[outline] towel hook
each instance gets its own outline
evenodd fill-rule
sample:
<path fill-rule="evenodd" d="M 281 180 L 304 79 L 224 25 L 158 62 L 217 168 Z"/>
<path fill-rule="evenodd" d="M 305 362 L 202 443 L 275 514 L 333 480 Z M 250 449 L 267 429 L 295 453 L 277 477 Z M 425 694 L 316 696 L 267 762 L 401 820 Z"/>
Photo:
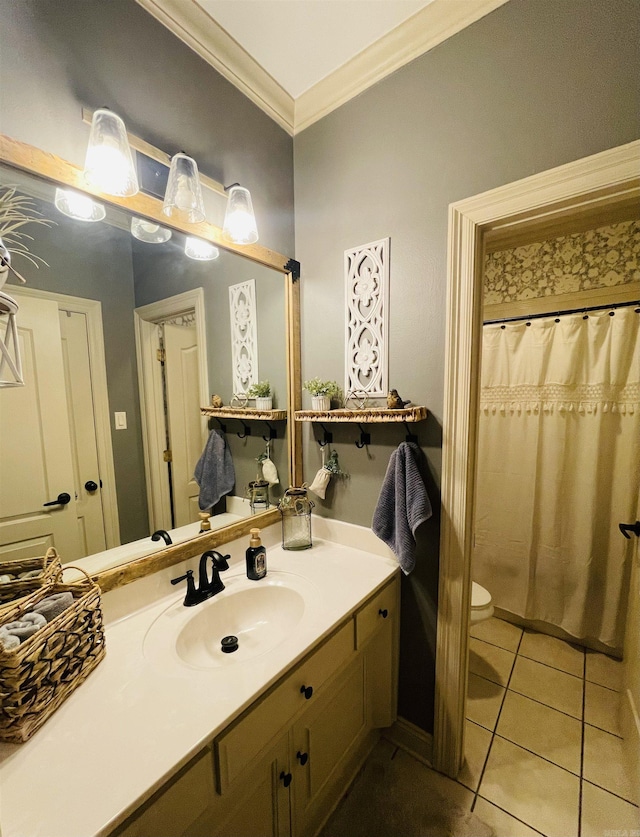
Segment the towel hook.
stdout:
<path fill-rule="evenodd" d="M 243 439 L 251 435 L 251 429 L 244 421 L 240 420 L 242 425 L 243 425 L 243 433 L 237 432 L 238 438 Z"/>
<path fill-rule="evenodd" d="M 369 432 L 366 432 L 361 424 L 357 424 L 360 429 L 360 439 L 355 442 L 357 448 L 360 449 L 371 444 L 371 437 Z"/>
<path fill-rule="evenodd" d="M 325 428 L 323 424 L 320 424 L 321 429 L 322 428 L 324 436 L 323 435 L 323 440 L 317 440 L 320 447 L 323 448 L 332 443 L 333 441 L 333 434 Z"/>
<path fill-rule="evenodd" d="M 406 442 L 411 443 L 420 444 L 417 435 L 411 433 L 409 428 L 407 422 L 403 422 L 407 434 L 406 437 Z"/>
<path fill-rule="evenodd" d="M 227 430 L 226 429 L 226 425 L 220 421 L 221 420 L 214 416 L 213 419 L 217 422 L 219 426 L 221 431 L 226 434 Z"/>
<path fill-rule="evenodd" d="M 269 429 L 269 436 L 263 435 L 263 441 L 268 442 L 278 438 L 277 434 L 277 430 L 271 423 L 267 421 L 266 423 Z"/>

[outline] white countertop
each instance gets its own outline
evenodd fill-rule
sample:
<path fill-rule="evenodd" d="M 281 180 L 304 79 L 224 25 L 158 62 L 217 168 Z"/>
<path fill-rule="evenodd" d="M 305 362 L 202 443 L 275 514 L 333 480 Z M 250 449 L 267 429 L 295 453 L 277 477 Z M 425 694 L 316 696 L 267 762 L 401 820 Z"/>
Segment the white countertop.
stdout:
<path fill-rule="evenodd" d="M 22 745 L 0 744 L 0 832 L 3 837 L 88 837 L 108 834 L 197 752 L 210 741 L 313 646 L 399 570 L 384 546 L 368 552 L 315 537 L 313 549 L 288 553 L 279 546 L 268 546 L 268 571 L 299 574 L 310 581 L 318 591 L 309 619 L 303 619 L 291 636 L 273 650 L 245 664 L 207 670 L 195 669 L 177 663 L 164 671 L 143 653 L 143 639 L 155 619 L 174 602 L 184 598 L 184 589 L 176 590 L 167 581 L 182 570 L 180 565 L 151 577 L 161 596 L 140 608 L 106 626 L 107 657 L 32 738 Z M 238 541 L 228 545 L 232 558 L 230 569 L 221 576 L 225 583 L 244 574 L 244 546 Z M 339 524 L 346 543 L 361 542 L 360 527 Z M 116 610 L 122 614 L 124 594 L 130 598 L 139 582 L 113 592 L 121 598 Z M 336 527 L 319 522 L 316 529 L 335 534 Z M 105 597 L 105 615 L 109 615 L 109 593 Z M 369 549 L 375 543 L 364 537 Z"/>

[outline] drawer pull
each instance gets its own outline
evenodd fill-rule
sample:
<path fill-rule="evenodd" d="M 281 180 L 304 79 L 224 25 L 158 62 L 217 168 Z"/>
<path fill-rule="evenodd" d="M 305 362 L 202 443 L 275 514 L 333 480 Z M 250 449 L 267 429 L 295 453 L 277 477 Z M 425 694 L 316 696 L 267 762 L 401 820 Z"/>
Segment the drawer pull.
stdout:
<path fill-rule="evenodd" d="M 385 609 L 379 609 L 378 613 L 384 619 L 386 619 L 388 615 L 388 611 L 385 607 Z"/>
<path fill-rule="evenodd" d="M 292 774 L 290 773 L 286 773 L 282 770 L 279 778 L 281 779 L 285 788 L 288 788 L 291 783 L 292 779 Z"/>
<path fill-rule="evenodd" d="M 305 695 L 304 696 L 306 700 L 308 700 L 312 697 L 313 693 L 313 687 L 311 686 L 306 686 L 302 685 L 300 688 L 300 693 Z"/>
<path fill-rule="evenodd" d="M 303 766 L 307 763 L 308 759 L 308 753 L 303 753 L 299 751 L 296 753 L 296 757 L 301 765 Z"/>

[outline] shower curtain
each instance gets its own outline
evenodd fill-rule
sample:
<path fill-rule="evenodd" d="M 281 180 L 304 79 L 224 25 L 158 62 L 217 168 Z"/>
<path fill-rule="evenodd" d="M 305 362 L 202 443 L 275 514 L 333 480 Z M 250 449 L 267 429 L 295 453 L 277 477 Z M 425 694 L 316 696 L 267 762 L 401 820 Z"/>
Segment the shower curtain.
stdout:
<path fill-rule="evenodd" d="M 491 592 L 495 605 L 524 619 L 555 625 L 579 641 L 595 640 L 619 652 L 623 643 L 628 582 L 632 552 L 617 523 L 635 520 L 640 480 L 640 314 L 631 307 L 599 312 L 484 327 L 477 472 L 474 578 Z"/>

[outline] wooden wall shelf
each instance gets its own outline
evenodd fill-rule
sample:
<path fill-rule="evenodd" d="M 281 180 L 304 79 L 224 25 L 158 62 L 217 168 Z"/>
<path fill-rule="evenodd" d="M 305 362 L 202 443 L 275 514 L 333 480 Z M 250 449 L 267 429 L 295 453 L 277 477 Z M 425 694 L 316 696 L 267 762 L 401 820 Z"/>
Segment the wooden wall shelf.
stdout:
<path fill-rule="evenodd" d="M 306 421 L 323 423 L 336 422 L 344 423 L 349 422 L 365 424 L 374 423 L 389 423 L 418 422 L 426 419 L 428 414 L 427 408 L 423 406 L 416 406 L 402 409 L 361 409 L 357 410 L 339 409 L 324 411 L 302 410 L 295 412 L 295 421 Z"/>
<path fill-rule="evenodd" d="M 201 407 L 201 414 L 207 416 L 220 419 L 237 419 L 241 421 L 287 421 L 287 410 L 258 410 L 250 408 L 231 408 L 223 407 L 219 408 L 209 407 Z"/>

